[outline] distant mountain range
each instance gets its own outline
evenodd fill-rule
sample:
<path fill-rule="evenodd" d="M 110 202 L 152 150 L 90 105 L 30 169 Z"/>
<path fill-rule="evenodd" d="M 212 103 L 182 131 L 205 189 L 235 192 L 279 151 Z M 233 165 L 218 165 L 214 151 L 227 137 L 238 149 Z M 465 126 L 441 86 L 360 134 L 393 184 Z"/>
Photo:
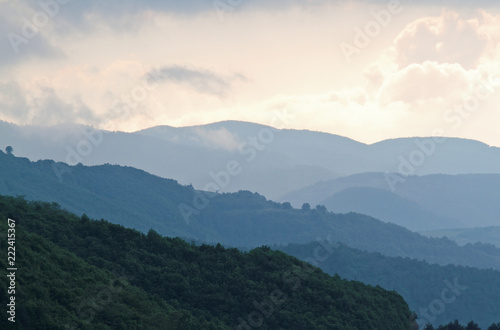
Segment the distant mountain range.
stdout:
<path fill-rule="evenodd" d="M 404 181 L 398 182 L 393 190 L 388 182 L 393 174 L 383 173 L 364 173 L 318 183 L 283 196 L 278 200 L 287 201 L 298 207 L 306 202 L 315 205 L 319 204 L 324 205 L 333 212 L 359 212 L 418 231 L 428 231 L 441 229 L 482 227 L 499 225 L 500 203 L 500 174 L 429 175 L 404 177 Z"/>
<path fill-rule="evenodd" d="M 489 227 L 485 227 L 468 229 L 468 228 L 440 230 L 433 231 L 429 231 L 421 232 L 422 235 L 430 237 L 447 237 L 451 239 L 461 245 L 478 242 L 486 243 L 494 245 L 500 248 L 500 226 L 493 226 Z"/>
<path fill-rule="evenodd" d="M 320 207 L 307 210 L 293 209 L 289 203 L 278 203 L 266 200 L 263 196 L 246 191 L 220 194 L 197 191 L 193 187 L 179 185 L 176 181 L 161 178 L 133 168 L 111 165 L 89 167 L 80 165 L 70 167 L 64 164 L 46 160 L 34 162 L 0 152 L 0 194 L 15 196 L 24 194 L 27 199 L 56 202 L 69 211 L 79 214 L 85 213 L 94 218 L 104 218 L 116 223 L 146 232 L 151 228 L 166 236 L 176 236 L 208 242 L 216 242 L 237 247 L 253 247 L 268 244 L 308 243 L 317 239 L 330 239 L 336 242 L 342 242 L 352 247 L 389 256 L 409 257 L 443 265 L 454 264 L 485 268 L 500 269 L 500 250 L 491 245 L 471 244 L 461 247 L 449 240 L 427 238 L 396 225 L 382 222 L 371 217 L 356 213 L 342 214 L 333 214 Z"/>
<path fill-rule="evenodd" d="M 266 126 L 244 122 L 228 121 L 206 125 L 178 128 L 166 126 L 159 126 L 132 133 L 101 131 L 78 125 L 64 125 L 48 128 L 16 125 L 0 121 L 0 145 L 12 145 L 17 155 L 27 157 L 32 160 L 51 159 L 74 165 L 79 162 L 85 165 L 116 164 L 134 167 L 165 178 L 173 178 L 183 184 L 193 184 L 194 188 L 223 192 L 246 190 L 258 192 L 268 198 L 276 199 L 286 194 L 318 182 L 363 172 L 385 172 L 420 175 L 435 174 L 500 173 L 500 149 L 477 141 L 454 138 L 405 138 L 389 140 L 369 145 L 336 135 L 302 130 L 276 129 Z M 228 175 L 229 165 L 239 164 L 239 168 Z"/>
<path fill-rule="evenodd" d="M 435 325 L 457 318 L 463 323 L 473 319 L 485 327 L 496 320 L 498 289 L 500 285 L 500 229 L 498 216 L 500 209 L 500 151 L 476 141 L 459 139 L 413 138 L 389 140 L 369 145 L 331 134 L 293 130 L 277 130 L 266 126 L 241 122 L 224 122 L 201 126 L 179 128 L 160 126 L 132 133 L 97 131 L 89 127 L 69 125 L 50 128 L 22 127 L 0 121 L 0 144 L 14 146 L 14 154 L 0 153 L 0 195 L 23 196 L 29 200 L 56 202 L 81 218 L 60 210 L 57 204 L 25 203 L 23 199 L 0 196 L 0 215 L 37 220 L 26 224 L 20 231 L 30 241 L 27 257 L 45 263 L 51 255 L 65 256 L 69 251 L 75 254 L 70 258 L 57 257 L 51 277 L 58 273 L 79 281 L 78 268 L 90 272 L 89 278 L 101 285 L 111 277 L 104 272 L 123 267 L 138 270 L 136 276 L 153 273 L 146 284 L 138 281 L 128 284 L 129 296 L 141 297 L 150 308 L 158 312 L 165 308 L 170 311 L 164 322 L 175 322 L 178 315 L 189 320 L 195 329 L 210 323 L 214 328 L 223 328 L 236 316 L 223 313 L 207 300 L 200 304 L 190 298 L 169 304 L 153 298 L 161 282 L 164 297 L 193 294 L 183 275 L 163 270 L 181 265 L 190 274 L 196 270 L 188 260 L 219 254 L 214 260 L 221 274 L 234 265 L 234 258 L 248 258 L 238 267 L 243 268 L 251 262 L 250 273 L 269 267 L 275 270 L 283 259 L 290 265 L 297 262 L 265 247 L 238 256 L 235 249 L 224 250 L 220 245 L 195 247 L 199 242 L 218 243 L 247 250 L 266 244 L 308 262 L 315 255 L 315 264 L 328 273 L 397 291 L 419 315 L 421 326 L 425 317 L 421 309 L 442 298 L 443 286 L 458 281 L 467 290 L 430 321 Z M 95 325 L 119 324 L 122 314 L 127 314 L 149 326 L 155 322 L 152 317 L 139 318 L 140 310 L 133 306 L 125 312 L 118 307 L 97 317 Z M 66 320 L 78 323 L 59 291 L 50 287 L 52 309 Z M 232 296 L 227 286 L 198 285 L 201 295 L 213 290 Z M 43 300 L 39 290 L 28 285 L 22 294 L 37 301 Z M 100 221 L 90 221 L 87 215 L 139 230 L 145 235 Z M 318 324 L 302 320 L 306 329 L 332 322 L 314 317 Z M 280 324 L 294 324 L 294 317 L 279 314 Z M 255 283 L 260 291 L 267 289 L 261 284 L 270 280 L 264 276 Z M 28 315 L 32 310 L 21 309 L 20 319 L 32 321 Z M 193 241 L 190 245 L 178 239 L 162 239 L 159 234 Z M 63 266 L 66 259 L 77 267 L 69 272 Z M 318 246 L 329 252 L 324 260 L 318 254 Z M 385 295 L 378 287 L 374 292 L 362 288 L 374 296 Z M 214 274 L 198 273 L 208 283 Z M 320 281 L 332 282 L 317 271 Z M 162 264 L 152 270 L 149 261 Z M 280 201 L 270 201 L 256 191 Z M 52 158 L 73 165 L 41 159 Z M 293 310 L 302 311 L 301 306 L 293 306 Z M 63 288 L 68 292 L 71 281 Z"/>

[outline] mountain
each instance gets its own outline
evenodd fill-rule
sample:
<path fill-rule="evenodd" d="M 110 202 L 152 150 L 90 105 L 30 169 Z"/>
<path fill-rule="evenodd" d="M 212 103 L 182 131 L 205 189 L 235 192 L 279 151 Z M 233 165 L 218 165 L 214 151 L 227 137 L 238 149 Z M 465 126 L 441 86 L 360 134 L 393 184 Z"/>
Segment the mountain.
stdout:
<path fill-rule="evenodd" d="M 500 247 L 500 226 L 492 227 L 484 227 L 468 229 L 452 229 L 431 231 L 421 232 L 421 234 L 430 237 L 446 237 L 456 242 L 461 245 L 477 242 L 487 243 Z"/>
<path fill-rule="evenodd" d="M 315 205 L 320 204 L 325 205 L 329 210 L 337 212 L 360 212 L 416 230 L 427 231 L 441 229 L 482 227 L 499 225 L 498 215 L 500 211 L 500 188 L 500 174 L 479 174 L 410 176 L 402 178 L 395 185 L 391 185 L 394 174 L 384 173 L 365 173 L 339 178 L 324 182 L 320 182 L 284 196 L 278 200 L 285 201 L 290 201 L 293 205 L 298 206 L 305 202 Z"/>
<path fill-rule="evenodd" d="M 356 213 L 342 214 L 330 213 L 320 207 L 309 210 L 293 209 L 289 203 L 278 203 L 267 200 L 259 194 L 243 191 L 236 193 L 207 193 L 196 190 L 192 187 L 179 185 L 176 181 L 161 178 L 133 168 L 113 165 L 106 165 L 89 167 L 81 165 L 69 166 L 51 161 L 32 162 L 25 158 L 20 158 L 0 152 L 0 194 L 15 196 L 24 195 L 27 199 L 59 203 L 63 208 L 78 214 L 85 213 L 94 218 L 105 218 L 112 222 L 145 232 L 152 228 L 162 235 L 173 237 L 177 236 L 208 242 L 216 242 L 237 247 L 255 247 L 263 245 L 297 243 L 307 243 L 318 239 L 331 239 L 359 249 L 391 256 L 409 257 L 440 264 L 456 264 L 484 268 L 500 269 L 500 250 L 490 245 L 470 244 L 462 247 L 447 239 L 436 239 L 424 237 L 397 225 L 385 223 L 371 217 Z"/>
<path fill-rule="evenodd" d="M 343 280 L 338 276 L 331 277 L 320 270 L 283 253 L 263 247 L 244 253 L 234 249 L 225 249 L 219 244 L 215 246 L 188 244 L 180 239 L 164 238 L 151 229 L 147 235 L 108 222 L 91 220 L 86 216 L 79 217 L 62 210 L 55 204 L 28 202 L 20 198 L 0 196 L 0 228 L 7 233 L 7 217 L 15 220 L 17 256 L 16 286 L 15 299 L 17 305 L 15 325 L 1 317 L 0 328 L 35 329 L 81 328 L 86 329 L 244 329 L 257 327 L 267 329 L 410 329 L 412 314 L 401 296 L 378 287 L 368 286 L 360 282 Z M 6 306 L 12 295 L 7 293 L 7 281 L 1 281 L 1 303 Z M 7 251 L 7 240 L 3 239 L 0 244 L 3 250 Z M 3 270 L 7 268 L 7 257 L 0 261 Z M 117 278 L 111 274 L 117 272 L 124 274 Z"/>
<path fill-rule="evenodd" d="M 385 190 L 367 187 L 353 187 L 341 191 L 334 194 L 322 202 L 330 211 L 343 213 L 356 212 L 366 214 L 385 221 L 391 222 L 409 229 L 415 231 L 446 228 L 455 228 L 460 227 L 461 223 L 455 220 L 439 216 L 425 210 L 417 203 Z"/>
<path fill-rule="evenodd" d="M 430 174 L 500 173 L 500 150 L 477 141 L 453 138 L 406 138 L 389 140 L 367 145 L 338 135 L 302 130 L 280 129 L 246 122 L 228 121 L 199 126 L 183 127 L 158 126 L 132 133 L 103 131 L 79 125 L 63 125 L 51 127 L 18 126 L 0 121 L 0 144 L 13 146 L 16 154 L 33 160 L 50 159 L 74 165 L 81 163 L 87 165 L 116 164 L 134 167 L 165 178 L 174 178 L 183 184 L 191 184 L 198 189 L 225 192 L 247 190 L 260 193 L 271 199 L 276 199 L 288 193 L 321 181 L 325 181 L 343 176 L 367 172 L 401 172 L 405 174 L 425 175 Z M 236 171 L 228 171 L 228 166 L 239 164 Z"/>
<path fill-rule="evenodd" d="M 490 270 L 480 270 L 475 268 L 450 265 L 446 266 L 432 265 L 425 262 L 407 258 L 384 256 L 378 253 L 371 253 L 354 249 L 342 244 L 325 241 L 306 244 L 292 244 L 285 246 L 275 246 L 274 248 L 303 260 L 311 260 L 311 256 L 316 256 L 314 264 L 330 275 L 337 274 L 343 278 L 360 281 L 370 285 L 378 285 L 388 290 L 394 290 L 403 296 L 410 308 L 418 314 L 417 322 L 422 329 L 427 322 L 436 326 L 458 319 L 463 324 L 473 320 L 485 329 L 492 324 L 500 321 L 500 302 L 498 298 L 500 294 L 500 271 Z M 328 254 L 321 249 L 318 253 L 318 248 L 326 247 Z M 440 303 L 445 307 L 440 311 Z"/>

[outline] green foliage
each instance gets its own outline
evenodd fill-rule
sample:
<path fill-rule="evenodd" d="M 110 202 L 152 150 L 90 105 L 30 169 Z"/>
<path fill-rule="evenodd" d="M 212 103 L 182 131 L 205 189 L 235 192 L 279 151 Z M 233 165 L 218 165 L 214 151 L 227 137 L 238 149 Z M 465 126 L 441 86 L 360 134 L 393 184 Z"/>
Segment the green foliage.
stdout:
<path fill-rule="evenodd" d="M 95 221 L 86 216 L 78 217 L 53 204 L 38 202 L 26 202 L 23 198 L 0 197 L 0 220 L 2 232 L 6 231 L 6 218 L 16 219 L 16 234 L 19 251 L 19 327 L 42 329 L 63 329 L 67 323 L 70 328 L 93 329 L 123 329 L 127 328 L 162 329 L 230 329 L 246 322 L 259 323 L 261 329 L 408 329 L 411 314 L 403 298 L 396 293 L 327 275 L 320 270 L 285 254 L 265 246 L 245 253 L 233 248 L 227 249 L 220 245 L 194 245 L 177 238 L 165 238 L 152 229 L 147 235 L 103 220 Z M 5 281 L 2 281 L 1 294 L 5 295 Z M 6 251 L 5 240 L 1 240 L 2 250 Z M 4 258 L 1 268 L 6 267 Z M 3 304 L 7 296 L 2 296 Z"/>
<path fill-rule="evenodd" d="M 60 247 L 46 239 L 25 229 L 22 223 L 16 227 L 16 258 L 17 262 L 15 298 L 16 304 L 16 323 L 11 323 L 3 316 L 0 322 L 0 329 L 116 329 L 139 328 L 155 328 L 159 323 L 166 324 L 174 320 L 179 312 L 192 317 L 188 311 L 174 308 L 163 301 L 137 287 L 130 285 L 125 278 L 91 265 L 67 250 Z M 1 302 L 4 307 L 8 299 L 6 281 L 0 281 Z M 7 232 L 7 221 L 0 221 L 0 232 Z M 0 246 L 1 251 L 7 251 L 7 240 L 1 239 Z M 5 257 L 0 259 L 0 268 L 7 269 Z M 197 326 L 203 326 L 205 322 L 197 322 Z"/>
<path fill-rule="evenodd" d="M 500 321 L 499 323 L 493 324 L 486 330 L 500 330 Z"/>
<path fill-rule="evenodd" d="M 146 233 L 151 227 L 161 235 L 173 237 L 182 237 L 209 242 L 220 242 L 227 245 L 243 247 L 255 247 L 268 244 L 308 243 L 319 237 L 325 239 L 330 235 L 332 240 L 343 242 L 358 249 L 382 253 L 389 256 L 398 256 L 415 258 L 433 263 L 466 265 L 481 268 L 500 268 L 500 250 L 490 245 L 475 244 L 462 247 L 447 239 L 432 239 L 421 236 L 396 225 L 388 224 L 360 214 L 331 214 L 321 206 L 308 210 L 293 209 L 289 203 L 282 204 L 268 201 L 261 195 L 243 191 L 231 194 L 201 193 L 188 186 L 181 186 L 176 181 L 163 179 L 129 167 L 106 165 L 90 167 L 79 165 L 70 167 L 64 164 L 47 161 L 31 162 L 27 159 L 8 156 L 0 151 L 0 193 L 13 196 L 23 195 L 29 200 L 56 201 L 64 208 L 77 214 L 85 213 L 92 218 L 102 218 Z M 180 204 L 193 208 L 196 212 L 186 221 L 179 208 Z M 200 202 L 203 207 L 195 208 Z"/>
<path fill-rule="evenodd" d="M 471 321 L 465 326 L 461 325 L 458 320 L 453 321 L 455 322 L 451 322 L 445 325 L 441 325 L 436 328 L 438 330 L 481 330 L 481 329 L 477 324 L 472 321 Z M 435 330 L 435 328 L 431 325 L 425 325 L 427 326 L 423 329 L 426 330 Z M 491 330 L 491 327 L 489 327 L 488 330 Z"/>
<path fill-rule="evenodd" d="M 457 318 L 462 322 L 473 319 L 484 328 L 500 319 L 500 272 L 495 270 L 482 270 L 474 268 L 451 265 L 443 266 L 428 263 L 408 258 L 398 258 L 384 256 L 378 253 L 371 253 L 354 249 L 342 244 L 328 242 L 316 243 L 306 244 L 291 244 L 277 249 L 303 260 L 318 255 L 318 265 L 322 270 L 331 275 L 337 274 L 346 279 L 357 280 L 370 285 L 378 285 L 388 290 L 394 290 L 403 296 L 410 308 L 419 314 L 421 308 L 427 308 L 434 299 L 441 299 L 442 290 L 447 288 L 445 281 L 453 284 L 456 277 L 458 285 L 467 287 L 460 295 L 455 297 L 452 303 L 446 304 L 443 312 L 432 316 L 436 319 L 426 320 L 420 315 L 420 322 L 432 321 L 434 326 L 448 322 Z M 321 246 L 326 246 L 330 252 L 325 251 Z"/>

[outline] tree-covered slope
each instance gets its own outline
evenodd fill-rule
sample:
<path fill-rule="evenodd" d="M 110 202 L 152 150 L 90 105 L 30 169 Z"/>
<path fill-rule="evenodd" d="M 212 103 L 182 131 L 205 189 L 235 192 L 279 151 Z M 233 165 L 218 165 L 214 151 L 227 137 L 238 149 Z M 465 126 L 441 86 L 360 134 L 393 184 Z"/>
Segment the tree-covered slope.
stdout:
<path fill-rule="evenodd" d="M 31 200 L 55 201 L 67 210 L 80 214 L 85 213 L 94 218 L 100 218 L 145 232 L 152 228 L 163 235 L 173 237 L 177 236 L 241 247 L 254 247 L 267 244 L 307 243 L 318 238 L 325 239 L 330 235 L 334 241 L 343 242 L 353 247 L 369 251 L 375 251 L 390 256 L 410 257 L 441 264 L 458 264 L 484 268 L 500 268 L 500 249 L 485 245 L 471 245 L 460 247 L 450 240 L 426 238 L 401 227 L 359 214 L 333 214 L 320 207 L 309 210 L 294 209 L 287 203 L 274 203 L 255 193 L 245 192 L 222 194 L 200 192 L 188 186 L 179 185 L 176 181 L 160 178 L 134 168 L 108 165 L 89 167 L 80 165 L 72 167 L 48 161 L 33 162 L 0 152 L 0 194 L 11 195 L 22 195 Z"/>
<path fill-rule="evenodd" d="M 117 268 L 105 270 L 90 264 L 67 250 L 36 234 L 24 226 L 25 222 L 17 222 L 15 233 L 16 267 L 14 285 L 5 280 L 5 274 L 0 282 L 1 305 L 6 306 L 11 296 L 15 297 L 16 314 L 7 314 L 3 311 L 0 325 L 0 329 L 124 329 L 157 328 L 159 323 L 168 326 L 177 324 L 178 320 L 182 319 L 187 329 L 211 328 L 216 330 L 220 322 L 210 323 L 202 319 L 195 319 L 190 312 L 171 305 L 154 295 L 136 286 L 130 285 L 126 277 L 121 275 Z M 5 238 L 8 229 L 6 214 L 19 214 L 13 207 L 5 207 L 5 200 L 2 200 L 0 210 L 0 231 Z M 37 206 L 25 208 L 27 218 L 38 216 Z M 3 274 L 7 267 L 7 258 L 0 258 L 0 265 Z M 8 245 L 7 239 L 1 239 L 0 249 L 6 253 Z M 52 215 L 63 218 L 67 215 Z M 13 316 L 13 322 L 7 320 Z M 13 274 L 9 269 L 6 274 Z"/>
<path fill-rule="evenodd" d="M 491 244 L 500 247 L 500 226 L 489 226 L 491 227 L 467 228 L 440 230 L 432 231 L 420 232 L 422 235 L 430 237 L 446 237 L 456 242 L 460 245 L 464 245 L 470 243 L 479 242 Z"/>
<path fill-rule="evenodd" d="M 431 265 L 427 263 L 407 258 L 399 258 L 387 257 L 377 253 L 370 253 L 351 248 L 343 244 L 337 244 L 325 241 L 329 253 L 322 253 L 317 264 L 322 270 L 332 275 L 337 274 L 344 278 L 361 281 L 371 285 L 378 285 L 389 290 L 394 290 L 403 296 L 410 306 L 419 316 L 418 322 L 423 326 L 427 323 L 431 323 L 436 326 L 447 323 L 456 319 L 464 323 L 473 320 L 485 328 L 495 322 L 500 321 L 500 271 L 490 270 L 481 270 L 469 267 Z M 305 261 L 318 253 L 316 251 L 321 244 L 317 242 L 308 244 L 292 244 L 278 249 Z M 441 313 L 432 313 L 439 310 L 441 301 L 445 307 Z M 438 303 L 430 308 L 429 306 L 436 298 Z M 443 299 L 442 291 L 447 289 Z M 449 286 L 457 290 L 452 291 Z"/>
<path fill-rule="evenodd" d="M 323 272 L 281 252 L 262 247 L 246 253 L 217 246 L 189 244 L 179 238 L 164 238 L 152 230 L 146 234 L 104 221 L 93 221 L 86 216 L 78 217 L 60 209 L 56 205 L 38 202 L 27 202 L 23 199 L 0 196 L 0 218 L 5 225 L 7 218 L 16 220 L 16 244 L 18 252 L 18 306 L 20 327 L 34 326 L 38 329 L 62 329 L 67 322 L 88 328 L 201 329 L 246 329 L 257 327 L 264 329 L 409 329 L 412 315 L 405 301 L 397 293 L 328 275 Z M 92 321 L 78 310 L 78 304 L 90 300 L 91 307 L 99 301 Z M 111 272 L 121 270 L 128 282 L 113 280 Z M 120 292 L 115 296 L 107 296 L 101 292 L 107 285 Z M 6 303 L 5 287 L 2 287 L 2 304 Z M 6 226 L 2 225 L 2 232 L 6 232 Z"/>

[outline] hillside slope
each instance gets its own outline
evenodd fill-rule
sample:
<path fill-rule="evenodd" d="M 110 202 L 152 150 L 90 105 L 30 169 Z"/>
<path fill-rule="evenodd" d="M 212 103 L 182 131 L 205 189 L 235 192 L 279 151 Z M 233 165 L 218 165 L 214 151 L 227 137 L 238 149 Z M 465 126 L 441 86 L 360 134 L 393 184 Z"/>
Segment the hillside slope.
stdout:
<path fill-rule="evenodd" d="M 321 204 L 326 206 L 330 211 L 338 213 L 357 212 L 369 215 L 379 219 L 399 225 L 414 231 L 449 228 L 458 228 L 464 225 L 457 220 L 452 219 L 440 216 L 426 210 L 417 203 L 386 190 L 368 187 L 354 187 L 345 189 L 336 193 L 324 200 Z"/>
<path fill-rule="evenodd" d="M 419 316 L 417 320 L 422 329 L 427 322 L 437 326 L 458 319 L 462 324 L 473 320 L 480 325 L 482 329 L 486 329 L 493 323 L 500 322 L 500 302 L 498 298 L 500 294 L 500 271 L 488 270 L 482 270 L 466 267 L 431 265 L 425 262 L 407 258 L 393 257 L 387 257 L 377 253 L 370 253 L 351 248 L 343 244 L 336 244 L 326 241 L 306 244 L 291 244 L 287 246 L 275 248 L 303 260 L 307 260 L 318 255 L 318 247 L 328 246 L 328 253 L 322 252 L 315 264 L 327 273 L 332 275 L 337 274 L 346 279 L 357 280 L 370 285 L 379 285 L 388 290 L 394 290 L 403 296 L 412 310 L 416 311 Z M 440 301 L 442 292 L 451 286 L 457 289 L 451 293 L 446 291 L 447 296 L 445 307 L 442 313 L 433 313 L 428 306 L 436 299 Z"/>
<path fill-rule="evenodd" d="M 495 247 L 500 247 L 500 226 L 490 226 L 492 227 L 468 228 L 441 230 L 421 232 L 422 235 L 429 237 L 446 237 L 456 242 L 460 245 L 463 245 L 471 243 L 479 242 L 491 244 L 497 246 Z"/>
<path fill-rule="evenodd" d="M 0 196 L 0 218 L 16 220 L 19 274 L 17 278 L 24 315 L 16 325 L 22 328 L 52 329 L 63 327 L 57 321 L 86 324 L 85 328 L 120 329 L 130 328 L 165 329 L 236 329 L 258 327 L 265 329 L 410 329 L 411 314 L 406 303 L 397 293 L 329 276 L 321 271 L 281 252 L 273 251 L 267 247 L 255 249 L 247 253 L 216 246 L 188 244 L 180 239 L 165 238 L 150 230 L 147 235 L 104 221 L 94 221 L 85 216 L 80 218 L 59 209 L 57 205 L 37 202 L 28 203 L 24 199 Z M 111 298 L 101 291 L 110 278 L 109 273 L 120 269 L 131 284 L 111 281 L 118 293 Z M 93 310 L 89 308 L 82 312 L 79 303 L 88 300 L 101 302 Z M 5 284 L 2 280 L 2 304 L 6 303 Z M 5 220 L 2 224 L 2 232 L 6 232 Z M 89 321 L 87 313 L 95 316 Z M 125 285 L 122 296 L 120 287 Z"/>
<path fill-rule="evenodd" d="M 410 257 L 435 263 L 467 265 L 475 267 L 500 269 L 500 249 L 491 246 L 478 244 L 461 247 L 448 239 L 432 239 L 421 236 L 402 227 L 386 223 L 364 215 L 354 213 L 344 214 L 334 214 L 320 208 L 307 211 L 294 209 L 288 204 L 269 201 L 260 195 L 244 191 L 232 194 L 207 194 L 179 184 L 172 180 L 163 179 L 136 169 L 109 165 L 90 167 L 80 165 L 68 168 L 61 182 L 54 170 L 55 163 L 51 161 L 40 161 L 35 163 L 0 152 L 0 193 L 13 196 L 24 195 L 31 200 L 55 201 L 67 210 L 80 214 L 85 213 L 94 218 L 105 218 L 111 221 L 146 233 L 151 228 L 163 235 L 173 237 L 178 236 L 209 242 L 215 242 L 238 247 L 256 247 L 262 245 L 297 243 L 305 243 L 330 237 L 335 241 L 343 242 L 355 248 L 392 256 Z"/>
<path fill-rule="evenodd" d="M 416 230 L 430 230 L 456 228 L 467 228 L 493 226 L 499 225 L 498 215 L 500 211 L 500 174 L 476 174 L 446 175 L 440 174 L 420 176 L 396 177 L 387 173 L 363 173 L 318 183 L 286 195 L 278 200 L 289 201 L 292 205 L 299 206 L 306 201 L 312 205 L 322 204 L 332 211 L 344 211 L 364 212 L 385 221 L 390 221 L 404 225 L 396 219 L 402 214 L 413 214 L 415 217 L 413 225 Z M 381 203 L 373 203 L 373 199 L 391 201 L 395 203 L 392 210 L 387 210 L 387 204 Z"/>

